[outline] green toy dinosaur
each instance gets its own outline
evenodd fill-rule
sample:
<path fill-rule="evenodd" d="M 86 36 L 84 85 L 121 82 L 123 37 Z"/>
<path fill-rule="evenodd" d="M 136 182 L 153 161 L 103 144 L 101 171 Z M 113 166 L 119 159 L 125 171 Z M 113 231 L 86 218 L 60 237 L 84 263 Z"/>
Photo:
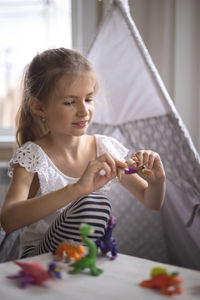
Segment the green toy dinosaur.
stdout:
<path fill-rule="evenodd" d="M 70 265 L 70 266 L 74 267 L 74 269 L 68 272 L 71 274 L 76 274 L 80 273 L 83 269 L 88 268 L 90 269 L 92 275 L 96 276 L 100 275 L 103 271 L 103 270 L 96 267 L 97 252 L 97 248 L 96 244 L 92 240 L 88 238 L 88 235 L 92 234 L 94 230 L 95 229 L 91 226 L 87 224 L 83 224 L 80 228 L 80 231 L 83 242 L 88 246 L 89 253 L 84 257 L 80 260 Z"/>

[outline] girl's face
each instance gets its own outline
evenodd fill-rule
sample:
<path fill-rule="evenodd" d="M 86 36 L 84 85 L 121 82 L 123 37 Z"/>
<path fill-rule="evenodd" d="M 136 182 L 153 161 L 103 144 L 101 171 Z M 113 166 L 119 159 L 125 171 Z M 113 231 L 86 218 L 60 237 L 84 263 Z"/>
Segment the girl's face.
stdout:
<path fill-rule="evenodd" d="M 94 105 L 95 79 L 91 72 L 74 76 L 73 77 L 68 75 L 63 76 L 58 82 L 51 98 L 45 108 L 47 126 L 52 134 L 61 135 L 79 136 L 83 135 L 91 122 L 93 117 L 94 111 Z"/>

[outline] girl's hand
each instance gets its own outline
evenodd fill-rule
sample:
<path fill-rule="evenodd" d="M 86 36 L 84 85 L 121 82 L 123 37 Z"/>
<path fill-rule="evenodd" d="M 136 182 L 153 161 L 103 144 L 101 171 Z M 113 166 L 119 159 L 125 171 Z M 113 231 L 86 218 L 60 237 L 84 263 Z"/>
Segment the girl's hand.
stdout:
<path fill-rule="evenodd" d="M 159 155 L 157 153 L 150 150 L 141 150 L 137 152 L 133 154 L 132 153 L 132 158 L 135 162 L 135 164 L 133 164 L 133 167 L 138 167 L 144 165 L 146 169 L 148 169 L 152 170 L 153 174 L 151 175 L 146 175 L 141 172 L 137 173 L 148 182 L 151 183 L 153 183 L 166 180 L 165 179 L 165 173 L 163 165 Z"/>
<path fill-rule="evenodd" d="M 77 181 L 77 186 L 81 191 L 82 193 L 86 195 L 99 189 L 116 176 L 116 171 L 118 166 L 119 167 L 123 168 L 127 167 L 127 163 L 121 162 L 109 153 L 105 153 L 97 158 L 97 159 L 90 161 L 85 171 L 78 182 Z"/>

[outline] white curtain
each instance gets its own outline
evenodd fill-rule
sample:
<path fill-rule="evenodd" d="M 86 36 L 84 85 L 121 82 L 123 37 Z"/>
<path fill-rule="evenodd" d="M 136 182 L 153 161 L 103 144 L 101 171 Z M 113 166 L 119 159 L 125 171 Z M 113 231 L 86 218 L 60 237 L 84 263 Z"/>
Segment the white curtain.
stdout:
<path fill-rule="evenodd" d="M 176 107 L 191 135 L 193 141 L 199 153 L 200 151 L 200 33 L 200 0 L 129 0 L 130 9 L 134 20 L 157 68 L 168 90 L 171 97 L 174 101 Z"/>

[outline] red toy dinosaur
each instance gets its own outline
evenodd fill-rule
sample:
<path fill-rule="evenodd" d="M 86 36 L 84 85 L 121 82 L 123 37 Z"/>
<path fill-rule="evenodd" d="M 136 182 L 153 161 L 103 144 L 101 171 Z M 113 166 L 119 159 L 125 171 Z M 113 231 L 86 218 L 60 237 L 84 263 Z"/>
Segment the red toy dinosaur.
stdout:
<path fill-rule="evenodd" d="M 141 286 L 145 287 L 152 288 L 160 290 L 162 294 L 168 295 L 170 296 L 175 294 L 179 294 L 183 293 L 183 289 L 181 285 L 183 282 L 183 280 L 179 277 L 177 273 L 174 273 L 170 274 L 163 268 L 153 268 L 151 274 L 151 279 L 142 281 L 140 284 Z"/>

